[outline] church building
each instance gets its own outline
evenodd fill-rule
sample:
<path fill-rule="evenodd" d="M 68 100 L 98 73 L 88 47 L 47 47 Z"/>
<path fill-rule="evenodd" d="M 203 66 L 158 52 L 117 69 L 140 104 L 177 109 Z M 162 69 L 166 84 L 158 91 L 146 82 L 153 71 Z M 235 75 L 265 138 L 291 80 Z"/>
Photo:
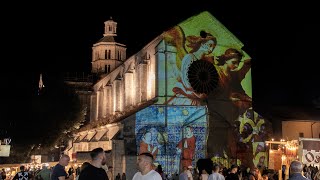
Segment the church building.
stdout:
<path fill-rule="evenodd" d="M 81 82 L 65 81 L 67 85 L 77 87 L 76 92 L 87 111 L 88 125 L 81 127 L 70 141 L 65 153 L 70 155 L 72 161 L 80 162 L 87 157 L 89 151 L 100 146 L 108 153 L 108 166 L 112 166 L 114 175 L 125 172 L 130 179 L 136 171 L 136 162 L 138 153 L 149 152 L 153 155 L 156 164 L 160 164 L 169 176 L 174 173 L 179 173 L 184 166 L 195 166 L 198 159 L 209 158 L 228 167 L 232 162 L 249 167 L 266 165 L 267 156 L 265 142 L 269 135 L 270 123 L 255 112 L 252 105 L 251 66 L 251 58 L 243 49 L 244 45 L 213 16 L 208 12 L 202 12 L 180 23 L 156 37 L 135 54 L 129 57 L 126 56 L 126 45 L 117 42 L 117 22 L 111 19 L 105 22 L 103 37 L 92 46 L 92 71 L 99 79 L 94 82 Z"/>

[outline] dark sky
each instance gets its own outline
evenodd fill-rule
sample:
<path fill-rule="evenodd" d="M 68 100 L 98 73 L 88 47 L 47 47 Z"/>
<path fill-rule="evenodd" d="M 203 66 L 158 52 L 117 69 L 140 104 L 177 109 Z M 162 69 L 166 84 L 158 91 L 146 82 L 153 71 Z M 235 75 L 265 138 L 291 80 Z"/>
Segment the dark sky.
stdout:
<path fill-rule="evenodd" d="M 171 4 L 165 1 L 153 1 L 148 3 L 130 4 L 124 1 L 108 4 L 112 1 L 107 1 L 84 3 L 76 2 L 72 4 L 60 3 L 53 1 L 47 4 L 43 3 L 32 4 L 29 0 L 26 4 L 19 3 L 3 6 L 9 13 L 2 16 L 2 52 L 1 73 L 4 80 L 1 89 L 3 95 L 1 103 L 1 113 L 2 135 L 17 137 L 15 128 L 27 132 L 25 139 L 39 137 L 48 129 L 41 122 L 48 120 L 53 111 L 58 111 L 61 107 L 60 102 L 61 72 L 75 72 L 90 71 L 91 65 L 91 46 L 103 36 L 104 23 L 111 15 L 118 24 L 118 32 L 119 42 L 127 45 L 127 53 L 129 57 L 164 31 L 190 17 L 206 10 L 214 16 L 241 41 L 244 43 L 244 49 L 252 58 L 253 90 L 254 107 L 262 109 L 267 105 L 271 106 L 276 105 L 306 107 L 312 106 L 312 100 L 320 96 L 319 64 L 319 32 L 316 6 L 312 4 L 294 4 L 290 1 L 282 4 L 275 0 L 250 2 L 239 1 L 213 0 L 211 1 L 187 1 Z M 42 98 L 36 95 L 40 71 L 43 73 L 46 90 L 50 96 Z M 132 9 L 125 11 L 124 7 Z M 5 132 L 4 127 L 10 132 Z"/>

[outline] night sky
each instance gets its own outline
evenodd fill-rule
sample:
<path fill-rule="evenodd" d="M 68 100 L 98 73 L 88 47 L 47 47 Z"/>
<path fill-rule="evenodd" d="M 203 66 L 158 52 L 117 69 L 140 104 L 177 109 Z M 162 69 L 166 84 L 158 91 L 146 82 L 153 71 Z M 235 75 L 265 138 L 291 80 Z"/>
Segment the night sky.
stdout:
<path fill-rule="evenodd" d="M 319 33 L 316 6 L 311 4 L 281 4 L 277 1 L 259 1 L 255 2 L 231 1 L 186 1 L 177 5 L 169 4 L 164 1 L 136 4 L 132 5 L 122 1 L 118 4 L 107 4 L 107 1 L 84 3 L 77 2 L 73 4 L 40 4 L 15 4 L 4 6 L 10 13 L 2 15 L 2 53 L 1 72 L 3 81 L 2 86 L 0 137 L 9 136 L 16 140 L 22 140 L 36 142 L 53 127 L 52 123 L 45 123 L 63 114 L 58 111 L 68 108 L 63 106 L 62 83 L 61 72 L 91 72 L 91 49 L 93 44 L 103 37 L 104 22 L 112 16 L 113 20 L 118 22 L 118 36 L 119 42 L 127 45 L 127 58 L 135 53 L 145 45 L 163 32 L 186 19 L 203 11 L 208 11 L 215 17 L 244 44 L 244 49 L 252 58 L 253 90 L 254 107 L 268 113 L 266 106 L 280 106 L 308 108 L 313 108 L 312 100 L 320 96 L 319 62 Z M 43 96 L 37 96 L 37 89 L 40 73 L 42 73 L 46 92 Z M 127 11 L 122 8 L 124 4 L 132 9 Z"/>

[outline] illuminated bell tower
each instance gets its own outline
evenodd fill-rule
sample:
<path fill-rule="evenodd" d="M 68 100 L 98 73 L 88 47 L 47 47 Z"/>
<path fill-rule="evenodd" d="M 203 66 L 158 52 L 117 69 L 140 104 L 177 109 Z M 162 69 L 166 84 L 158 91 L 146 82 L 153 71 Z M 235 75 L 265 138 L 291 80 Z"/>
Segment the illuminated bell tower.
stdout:
<path fill-rule="evenodd" d="M 117 36 L 117 22 L 113 21 L 111 17 L 109 17 L 111 18 L 103 23 L 105 24 L 103 38 L 100 39 L 97 43 L 93 44 L 92 51 L 92 73 L 99 74 L 97 75 L 102 75 L 107 74 L 111 72 L 117 67 L 125 60 L 126 60 L 126 45 L 118 43 L 117 42 L 116 40 Z"/>

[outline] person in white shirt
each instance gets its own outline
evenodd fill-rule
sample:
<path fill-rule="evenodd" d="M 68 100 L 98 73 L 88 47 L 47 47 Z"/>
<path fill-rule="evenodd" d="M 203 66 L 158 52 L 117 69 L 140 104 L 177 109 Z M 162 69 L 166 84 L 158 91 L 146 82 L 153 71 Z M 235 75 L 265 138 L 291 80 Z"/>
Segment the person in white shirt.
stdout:
<path fill-rule="evenodd" d="M 191 166 L 187 167 L 185 166 L 184 165 L 183 170 L 179 176 L 179 180 L 193 180 L 193 178 L 190 170 L 189 169 L 193 167 Z"/>
<path fill-rule="evenodd" d="M 162 178 L 159 173 L 154 170 L 153 169 L 153 156 L 151 153 L 145 152 L 147 153 L 141 153 L 138 157 L 137 164 L 139 172 L 135 173 L 135 174 L 132 180 L 162 180 Z"/>
<path fill-rule="evenodd" d="M 203 169 L 200 175 L 199 179 L 202 180 L 208 180 L 209 175 L 208 172 L 204 169 Z"/>
<path fill-rule="evenodd" d="M 213 172 L 208 178 L 208 180 L 225 180 L 225 177 L 221 174 L 219 173 L 220 169 L 220 166 L 218 164 L 214 164 L 213 167 Z"/>
<path fill-rule="evenodd" d="M 193 168 L 192 166 L 188 166 L 188 170 L 186 171 L 188 178 L 188 180 L 193 180 L 193 176 L 191 172 Z"/>

